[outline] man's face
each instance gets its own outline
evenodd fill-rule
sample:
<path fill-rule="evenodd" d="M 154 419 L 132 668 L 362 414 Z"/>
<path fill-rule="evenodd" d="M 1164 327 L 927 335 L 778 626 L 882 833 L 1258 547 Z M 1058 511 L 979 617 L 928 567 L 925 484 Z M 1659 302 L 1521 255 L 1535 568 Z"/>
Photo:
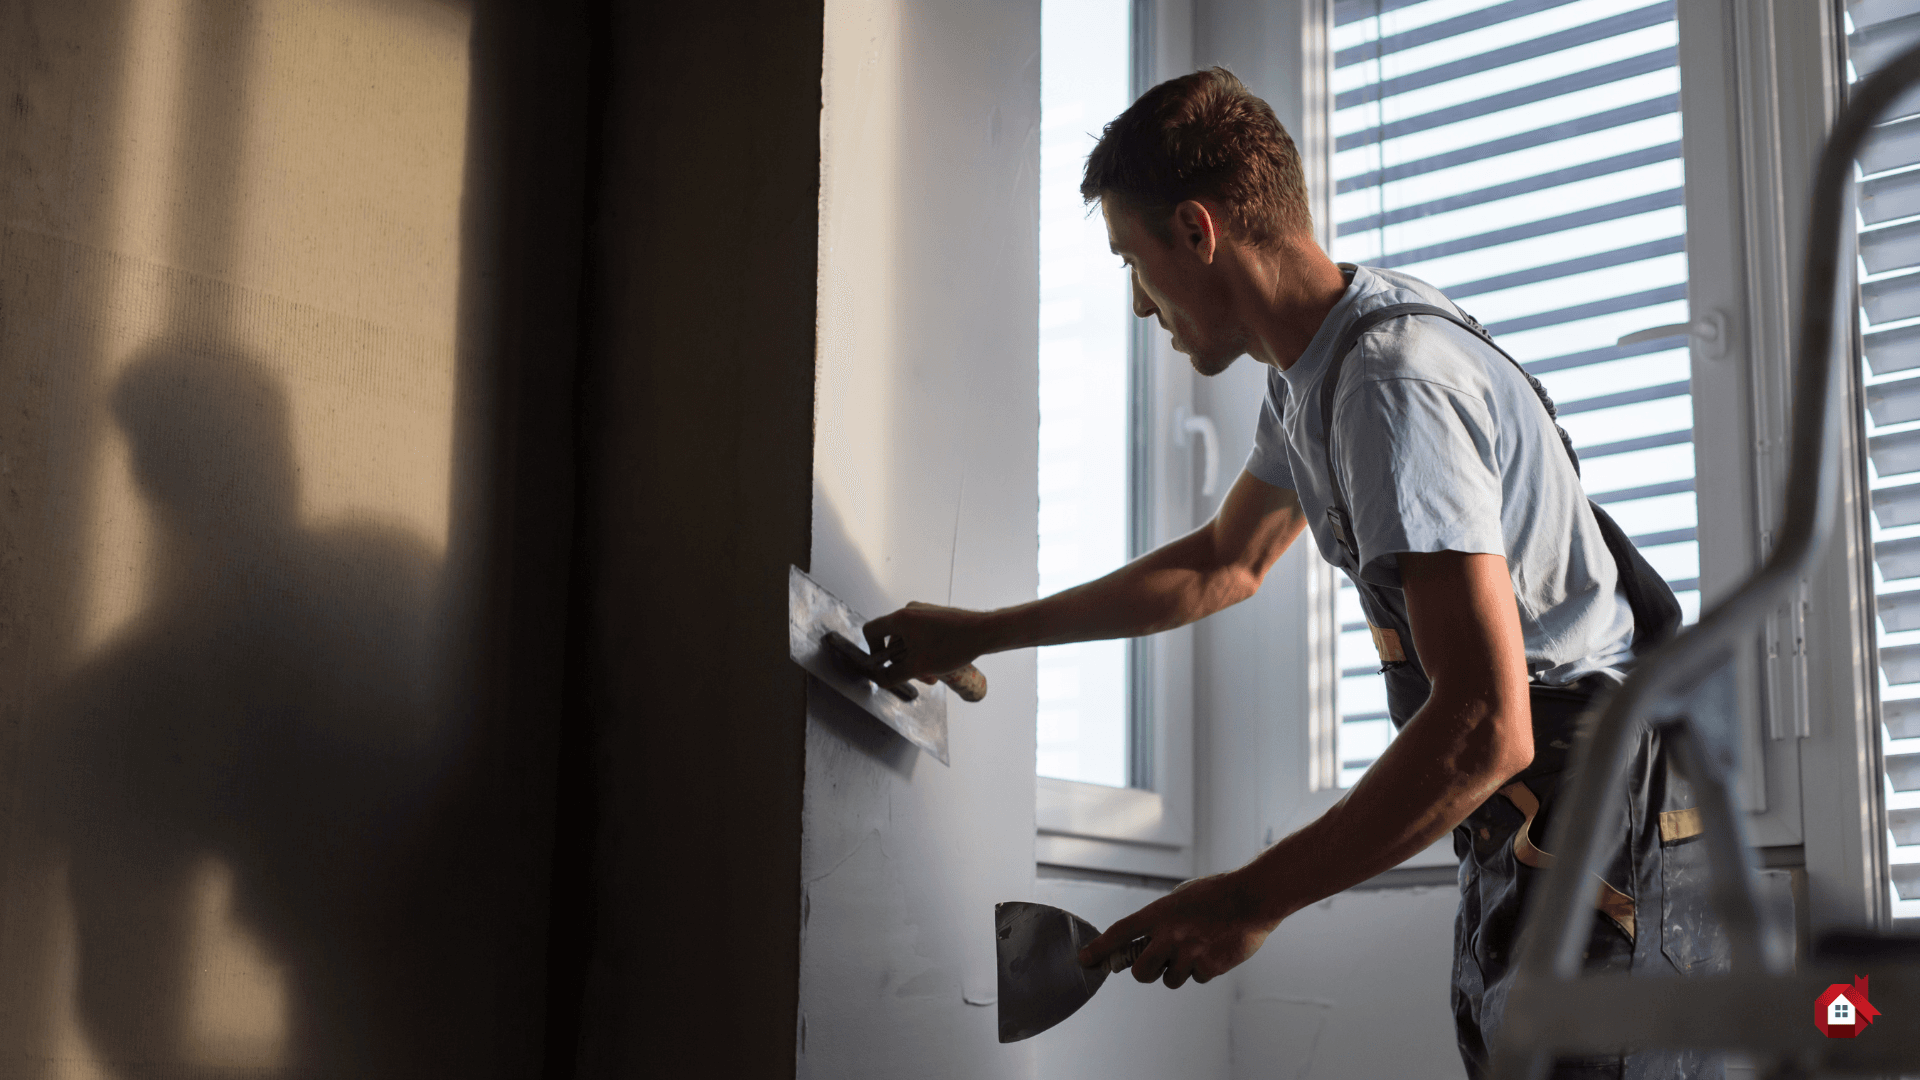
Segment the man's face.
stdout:
<path fill-rule="evenodd" d="M 1163 241 L 1144 224 L 1138 212 L 1104 198 L 1101 203 L 1112 250 L 1131 270 L 1133 310 L 1138 317 L 1153 317 L 1172 334 L 1172 347 L 1188 356 L 1196 372 L 1209 376 L 1222 372 L 1246 351 L 1246 333 L 1232 318 L 1231 308 L 1213 264 L 1182 234 L 1176 220 L 1172 241 Z"/>

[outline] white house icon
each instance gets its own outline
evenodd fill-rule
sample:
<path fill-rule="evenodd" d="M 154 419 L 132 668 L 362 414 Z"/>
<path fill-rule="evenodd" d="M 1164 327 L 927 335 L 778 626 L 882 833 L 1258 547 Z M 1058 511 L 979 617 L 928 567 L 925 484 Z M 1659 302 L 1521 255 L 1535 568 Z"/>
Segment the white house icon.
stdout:
<path fill-rule="evenodd" d="M 1837 995 L 1828 1007 L 1828 1025 L 1852 1026 L 1855 1022 L 1854 1010 L 1848 998 L 1843 995 Z"/>

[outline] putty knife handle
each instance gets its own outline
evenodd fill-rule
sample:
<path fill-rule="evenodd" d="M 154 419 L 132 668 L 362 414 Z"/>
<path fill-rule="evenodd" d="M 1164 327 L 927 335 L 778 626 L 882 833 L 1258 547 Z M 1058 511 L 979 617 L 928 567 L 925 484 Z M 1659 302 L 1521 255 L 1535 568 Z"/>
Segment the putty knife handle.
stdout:
<path fill-rule="evenodd" d="M 1143 937 L 1136 939 L 1125 947 L 1110 954 L 1105 962 L 1109 973 L 1116 974 L 1131 968 L 1137 961 L 1151 939 Z"/>
<path fill-rule="evenodd" d="M 987 679 L 975 665 L 969 664 L 961 668 L 942 676 L 941 680 L 953 690 L 959 697 L 968 702 L 977 702 L 983 699 L 987 691 Z"/>

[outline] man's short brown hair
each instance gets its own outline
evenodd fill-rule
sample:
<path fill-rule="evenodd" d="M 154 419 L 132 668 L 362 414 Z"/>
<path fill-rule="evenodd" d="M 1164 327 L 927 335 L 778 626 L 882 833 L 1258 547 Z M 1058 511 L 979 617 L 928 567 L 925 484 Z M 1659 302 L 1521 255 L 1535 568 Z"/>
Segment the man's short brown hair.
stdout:
<path fill-rule="evenodd" d="M 1152 88 L 1105 127 L 1086 164 L 1080 191 L 1086 201 L 1114 200 L 1141 214 L 1145 224 L 1164 241 L 1171 238 L 1169 217 L 1179 202 L 1207 198 L 1225 208 L 1227 230 L 1257 247 L 1270 247 L 1289 235 L 1311 235 L 1312 227 L 1301 161 L 1294 143 L 1267 103 L 1251 93 L 1237 77 L 1219 66 L 1171 79 Z"/>

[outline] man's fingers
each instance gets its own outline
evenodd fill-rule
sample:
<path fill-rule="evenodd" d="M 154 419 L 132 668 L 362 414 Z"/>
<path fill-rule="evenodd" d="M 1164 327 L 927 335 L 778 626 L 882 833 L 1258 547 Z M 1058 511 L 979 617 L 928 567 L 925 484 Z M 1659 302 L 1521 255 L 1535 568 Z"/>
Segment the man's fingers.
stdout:
<path fill-rule="evenodd" d="M 1081 949 L 1078 958 L 1083 967 L 1092 967 L 1112 953 L 1130 943 L 1139 935 L 1138 928 L 1145 921 L 1140 918 L 1141 912 L 1137 912 L 1112 924 L 1107 930 Z"/>
<path fill-rule="evenodd" d="M 1175 948 L 1169 937 L 1166 941 L 1150 940 L 1132 969 L 1133 977 L 1140 983 L 1150 983 L 1158 979 L 1174 957 Z"/>
<path fill-rule="evenodd" d="M 887 638 L 892 633 L 893 615 L 886 615 L 868 622 L 863 626 L 862 631 L 870 654 L 877 658 L 885 659 L 888 654 Z"/>
<path fill-rule="evenodd" d="M 1175 962 L 1166 967 L 1162 980 L 1165 986 L 1170 989 L 1177 989 L 1185 983 L 1192 973 L 1191 966 L 1183 963 Z"/>

